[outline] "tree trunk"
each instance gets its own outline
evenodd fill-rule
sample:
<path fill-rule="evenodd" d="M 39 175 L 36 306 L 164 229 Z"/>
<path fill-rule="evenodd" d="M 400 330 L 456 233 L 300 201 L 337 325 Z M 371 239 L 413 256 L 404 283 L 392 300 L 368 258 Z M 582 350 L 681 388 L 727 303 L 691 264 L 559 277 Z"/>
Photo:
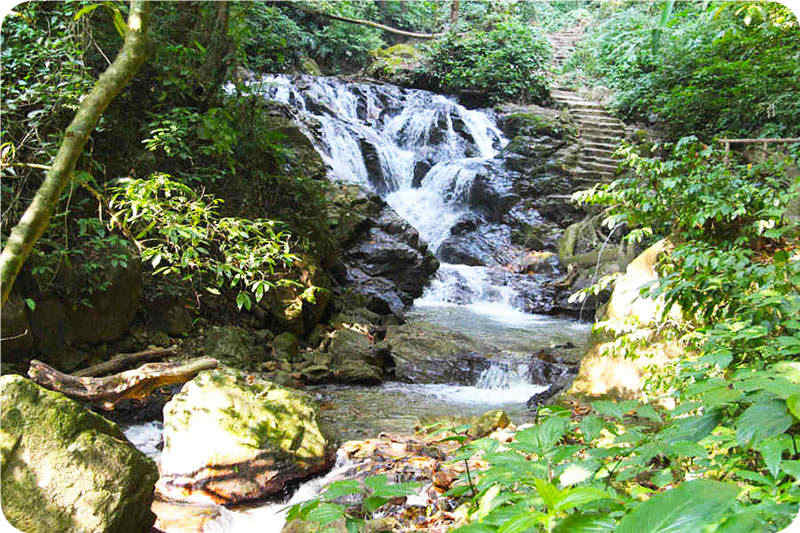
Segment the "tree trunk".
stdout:
<path fill-rule="evenodd" d="M 460 0 L 451 0 L 450 19 L 450 27 L 454 27 L 458 21 L 459 16 Z"/>
<path fill-rule="evenodd" d="M 124 399 L 143 399 L 155 389 L 164 386 L 189 381 L 201 371 L 216 368 L 218 363 L 214 358 L 202 357 L 183 363 L 149 363 L 135 369 L 105 377 L 78 377 L 61 372 L 40 361 L 32 360 L 27 374 L 32 380 L 46 388 L 60 392 L 72 398 L 94 402 L 100 402 L 103 408 L 111 411 L 117 403 Z"/>
<path fill-rule="evenodd" d="M 103 112 L 116 95 L 125 87 L 144 61 L 146 53 L 148 2 L 141 0 L 131 0 L 126 34 L 122 48 L 111 65 L 98 79 L 92 90 L 82 101 L 72 121 L 66 130 L 59 150 L 44 180 L 18 223 L 12 230 L 0 257 L 0 307 L 7 301 L 17 275 L 36 243 L 47 227 L 53 212 L 57 206 L 61 194 L 71 177 L 77 160 Z"/>
<path fill-rule="evenodd" d="M 219 1 L 216 12 L 207 35 L 209 35 L 206 48 L 208 52 L 203 65 L 199 73 L 203 94 L 203 100 L 208 101 L 218 87 L 222 84 L 227 67 L 227 63 L 231 52 L 231 41 L 228 35 L 229 1 Z"/>

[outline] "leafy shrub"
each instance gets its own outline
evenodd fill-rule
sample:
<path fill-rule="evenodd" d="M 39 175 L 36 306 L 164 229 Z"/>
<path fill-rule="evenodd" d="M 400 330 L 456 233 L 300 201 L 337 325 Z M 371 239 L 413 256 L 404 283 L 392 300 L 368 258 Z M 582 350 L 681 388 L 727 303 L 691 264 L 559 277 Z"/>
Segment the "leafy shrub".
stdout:
<path fill-rule="evenodd" d="M 463 34 L 451 33 L 432 45 L 428 55 L 425 76 L 432 87 L 445 92 L 470 94 L 479 93 L 484 103 L 492 104 L 507 101 L 544 103 L 549 99 L 548 84 L 545 67 L 550 54 L 550 43 L 540 34 L 528 25 L 512 17 L 498 22 L 491 28 L 485 31 L 474 30 Z"/>
<path fill-rule="evenodd" d="M 778 4 L 730 3 L 689 4 L 675 4 L 681 8 L 673 12 L 652 4 L 639 4 L 612 14 L 597 25 L 590 37 L 582 43 L 570 63 L 573 68 L 583 69 L 589 76 L 598 76 L 617 93 L 617 107 L 624 116 L 635 118 L 649 118 L 654 112 L 674 138 L 693 134 L 707 139 L 714 135 L 743 136 L 757 135 L 795 137 L 800 133 L 800 91 L 795 81 L 800 74 L 800 27 L 789 9 Z"/>
<path fill-rule="evenodd" d="M 271 220 L 220 216 L 219 211 L 222 201 L 209 195 L 199 195 L 187 186 L 173 180 L 166 174 L 157 174 L 145 179 L 124 178 L 114 190 L 110 205 L 116 209 L 115 222 L 128 234 L 134 235 L 143 260 L 152 266 L 155 274 L 171 277 L 191 284 L 195 290 L 203 289 L 215 294 L 228 289 L 237 289 L 236 303 L 238 307 L 250 309 L 252 297 L 259 302 L 272 287 L 296 283 L 284 275 L 298 258 L 291 251 L 289 234 L 282 230 L 281 225 Z"/>

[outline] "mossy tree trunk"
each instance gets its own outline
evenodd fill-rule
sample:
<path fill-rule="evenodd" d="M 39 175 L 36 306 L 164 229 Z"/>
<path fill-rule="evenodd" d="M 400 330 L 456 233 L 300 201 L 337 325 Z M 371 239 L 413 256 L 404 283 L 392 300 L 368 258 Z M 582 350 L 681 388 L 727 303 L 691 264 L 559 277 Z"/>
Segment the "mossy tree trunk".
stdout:
<path fill-rule="evenodd" d="M 61 144 L 53 162 L 35 196 L 12 231 L 0 257 L 0 305 L 6 303 L 18 273 L 37 241 L 46 229 L 64 188 L 68 184 L 83 149 L 103 112 L 115 97 L 128 83 L 145 60 L 146 53 L 148 2 L 141 0 L 131 0 L 126 34 L 122 48 L 111 65 L 98 79 L 92 90 L 82 101 L 72 121 L 66 130 Z"/>

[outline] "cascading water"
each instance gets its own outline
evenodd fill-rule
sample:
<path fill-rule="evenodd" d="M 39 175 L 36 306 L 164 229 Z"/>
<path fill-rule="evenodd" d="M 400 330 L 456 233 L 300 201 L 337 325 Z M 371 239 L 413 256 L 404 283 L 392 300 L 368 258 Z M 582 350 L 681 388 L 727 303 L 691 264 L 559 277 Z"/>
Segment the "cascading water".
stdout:
<path fill-rule="evenodd" d="M 483 215 L 480 195 L 476 198 L 476 184 L 482 179 L 493 179 L 497 155 L 507 142 L 489 114 L 466 109 L 447 97 L 417 90 L 408 90 L 388 85 L 344 82 L 334 78 L 274 75 L 263 78 L 253 89 L 291 109 L 329 168 L 330 179 L 361 185 L 381 195 L 389 205 L 415 228 L 439 258 L 458 227 L 476 228 L 470 221 Z M 412 432 L 421 419 L 473 416 L 498 407 L 517 420 L 527 420 L 526 399 L 548 388 L 552 376 L 536 372 L 530 353 L 554 344 L 583 344 L 589 330 L 570 321 L 526 313 L 531 284 L 499 267 L 498 247 L 485 253 L 491 260 L 480 266 L 442 262 L 438 272 L 409 315 L 409 320 L 434 321 L 452 330 L 491 341 L 500 350 L 472 385 L 385 383 L 379 387 L 325 386 L 310 390 L 328 407 L 319 414 L 332 427 L 337 420 L 346 424 L 336 428 L 342 439 L 371 437 L 382 431 Z M 304 483 L 288 501 L 239 510 L 218 509 L 217 517 L 204 526 L 206 532 L 279 532 L 283 527 L 287 505 L 316 497 L 328 483 L 340 478 L 355 466 L 341 460 L 328 475 Z M 159 458 L 162 426 L 157 421 L 126 428 L 127 438 L 153 458 Z M 478 236 L 478 246 L 505 234 L 501 223 L 499 233 Z M 525 219 L 535 225 L 538 213 Z"/>
<path fill-rule="evenodd" d="M 449 98 L 424 91 L 403 89 L 387 85 L 344 82 L 335 78 L 277 75 L 269 75 L 259 81 L 254 88 L 267 98 L 285 103 L 292 108 L 329 168 L 331 179 L 362 185 L 380 194 L 395 211 L 417 229 L 432 251 L 436 254 L 456 223 L 472 211 L 470 196 L 474 181 L 507 142 L 489 114 L 465 108 Z M 520 308 L 518 290 L 500 276 L 487 275 L 489 268 L 443 263 L 436 278 L 419 303 L 423 305 L 440 304 L 495 304 L 476 308 L 491 314 L 503 314 Z"/>

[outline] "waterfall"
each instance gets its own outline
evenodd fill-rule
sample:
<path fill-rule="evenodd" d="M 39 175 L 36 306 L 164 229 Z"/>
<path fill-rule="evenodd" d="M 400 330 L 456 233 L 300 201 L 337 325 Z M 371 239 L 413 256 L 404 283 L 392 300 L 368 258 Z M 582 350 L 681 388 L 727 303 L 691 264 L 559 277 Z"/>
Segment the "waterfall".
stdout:
<path fill-rule="evenodd" d="M 473 187 L 476 177 L 487 172 L 487 165 L 508 142 L 488 112 L 467 109 L 450 98 L 421 90 L 405 89 L 389 85 L 343 81 L 337 78 L 281 75 L 267 75 L 250 86 L 266 98 L 284 103 L 291 109 L 327 165 L 331 179 L 360 185 L 379 193 L 397 213 L 415 227 L 437 257 L 442 244 L 452 233 L 454 226 L 474 211 Z M 513 287 L 502 276 L 490 275 L 489 268 L 450 264 L 444 261 L 434 281 L 421 300 L 425 305 L 495 303 L 493 310 L 521 308 L 518 287 Z"/>

